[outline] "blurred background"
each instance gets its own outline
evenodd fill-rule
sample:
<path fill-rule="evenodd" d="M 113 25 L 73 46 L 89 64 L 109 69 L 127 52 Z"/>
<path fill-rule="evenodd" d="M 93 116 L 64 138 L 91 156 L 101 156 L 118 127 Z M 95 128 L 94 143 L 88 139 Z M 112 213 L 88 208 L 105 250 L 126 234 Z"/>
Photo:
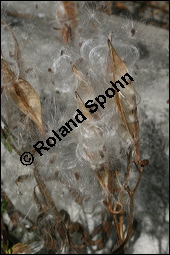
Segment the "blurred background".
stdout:
<path fill-rule="evenodd" d="M 169 2 L 167 1 L 98 1 L 97 5 L 99 5 L 98 9 L 102 9 L 107 12 L 111 14 L 118 15 L 122 15 L 122 14 L 132 18 L 133 20 L 144 21 L 145 23 L 167 29 L 169 29 Z"/>

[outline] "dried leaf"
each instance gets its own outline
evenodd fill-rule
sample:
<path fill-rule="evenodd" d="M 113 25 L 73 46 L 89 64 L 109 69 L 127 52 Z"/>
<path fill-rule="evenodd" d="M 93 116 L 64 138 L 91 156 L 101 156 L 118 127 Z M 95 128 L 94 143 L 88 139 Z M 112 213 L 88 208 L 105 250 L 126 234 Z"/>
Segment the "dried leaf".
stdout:
<path fill-rule="evenodd" d="M 25 80 L 23 78 L 19 78 L 13 85 L 7 88 L 9 93 L 9 94 L 19 109 L 29 118 L 33 121 L 34 121 L 38 128 L 40 133 L 42 134 L 44 131 L 44 127 L 42 122 L 41 107 L 40 100 L 38 95 L 31 85 Z"/>
<path fill-rule="evenodd" d="M 31 245 L 18 243 L 16 244 L 12 247 L 12 254 L 31 254 L 32 252 L 31 248 L 30 250 L 30 246 Z"/>

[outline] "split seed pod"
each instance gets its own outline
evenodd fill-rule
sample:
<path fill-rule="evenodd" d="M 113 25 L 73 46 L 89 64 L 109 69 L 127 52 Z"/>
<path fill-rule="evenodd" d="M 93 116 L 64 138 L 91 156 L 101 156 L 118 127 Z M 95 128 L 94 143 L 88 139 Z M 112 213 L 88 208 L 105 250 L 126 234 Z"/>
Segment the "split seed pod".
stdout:
<path fill-rule="evenodd" d="M 31 85 L 25 80 L 23 78 L 19 78 L 16 82 L 12 84 L 13 85 L 7 88 L 9 94 L 14 102 L 21 111 L 36 124 L 41 134 L 44 133 L 44 128 L 42 120 L 40 99 L 38 95 Z"/>
<path fill-rule="evenodd" d="M 129 82 L 129 84 L 119 92 L 115 91 L 115 94 L 117 106 L 122 120 L 122 122 L 127 132 L 128 132 L 134 143 L 135 162 L 138 163 L 140 159 L 139 144 L 139 124 L 137 114 L 136 98 L 133 86 L 131 82 Z M 115 82 L 121 77 L 128 73 L 128 70 L 125 64 L 121 59 L 115 50 L 110 40 L 108 40 L 109 52 L 110 63 L 113 77 L 113 82 Z"/>

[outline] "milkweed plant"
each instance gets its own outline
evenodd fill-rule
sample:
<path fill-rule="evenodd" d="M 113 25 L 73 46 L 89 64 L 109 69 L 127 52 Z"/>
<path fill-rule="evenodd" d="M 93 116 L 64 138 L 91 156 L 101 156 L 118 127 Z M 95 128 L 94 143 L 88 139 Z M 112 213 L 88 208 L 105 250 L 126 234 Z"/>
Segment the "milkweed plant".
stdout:
<path fill-rule="evenodd" d="M 148 164 L 148 160 L 141 158 L 140 145 L 140 117 L 138 113 L 138 88 L 139 84 L 135 83 L 135 64 L 139 58 L 139 51 L 134 42 L 136 34 L 132 21 L 128 21 L 118 29 L 114 27 L 114 18 L 109 17 L 109 7 L 105 2 L 106 14 L 94 8 L 89 8 L 89 4 L 85 2 L 52 1 L 28 2 L 20 2 L 18 12 L 14 12 L 9 1 L 7 11 L 2 3 L 2 18 L 1 23 L 2 43 L 1 48 L 2 140 L 7 160 L 5 169 L 2 175 L 2 199 L 7 202 L 7 211 L 11 229 L 15 231 L 18 240 L 12 248 L 12 253 L 102 253 L 123 253 L 129 241 L 134 234 L 133 227 L 135 204 L 135 194 L 139 186 L 144 168 Z M 117 82 L 117 87 L 120 91 L 115 91 L 114 97 L 106 97 L 105 91 L 112 87 L 110 82 L 114 83 L 127 73 L 134 77 L 134 81 L 128 79 L 128 85 L 124 84 L 124 89 Z M 25 152 L 30 152 L 34 158 L 33 164 L 28 165 L 21 164 L 21 155 Z M 42 155 L 38 153 L 34 146 L 40 140 L 48 149 L 41 149 Z M 86 119 L 80 123 L 75 122 L 77 108 Z M 105 102 L 102 108 L 95 100 L 100 95 L 105 95 Z M 3 238 L 3 253 L 9 249 Z M 57 132 L 63 139 L 57 140 L 52 131 Z M 91 111 L 86 106 L 87 100 L 91 100 Z M 74 120 L 70 124 L 70 130 L 64 125 L 70 120 Z M 60 132 L 62 126 L 66 134 Z M 54 145 L 54 136 L 57 141 Z M 14 1 L 13 6 L 18 3 Z"/>

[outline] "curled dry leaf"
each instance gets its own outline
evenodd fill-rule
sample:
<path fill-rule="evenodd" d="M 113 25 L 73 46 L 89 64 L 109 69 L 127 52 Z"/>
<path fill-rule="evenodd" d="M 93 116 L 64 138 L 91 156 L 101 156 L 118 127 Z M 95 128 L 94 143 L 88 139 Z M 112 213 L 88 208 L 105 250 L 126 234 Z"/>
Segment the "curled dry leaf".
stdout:
<path fill-rule="evenodd" d="M 41 134 L 44 133 L 44 128 L 42 120 L 41 108 L 40 99 L 38 95 L 31 85 L 25 80 L 23 78 L 19 78 L 16 82 L 11 85 L 13 86 L 8 87 L 7 90 L 9 94 L 19 109 L 29 118 L 37 125 L 38 129 Z"/>

